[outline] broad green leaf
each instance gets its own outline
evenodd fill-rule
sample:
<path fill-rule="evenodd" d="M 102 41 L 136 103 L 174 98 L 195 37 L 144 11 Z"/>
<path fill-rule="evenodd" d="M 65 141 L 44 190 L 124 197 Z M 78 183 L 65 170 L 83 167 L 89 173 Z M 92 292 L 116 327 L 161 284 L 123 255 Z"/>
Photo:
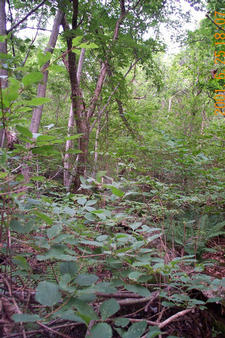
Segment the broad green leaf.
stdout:
<path fill-rule="evenodd" d="M 23 77 L 22 82 L 25 85 L 23 86 L 28 86 L 32 84 L 40 82 L 43 78 L 43 73 L 41 72 L 32 72 L 28 74 Z"/>
<path fill-rule="evenodd" d="M 78 275 L 78 276 L 75 281 L 78 285 L 83 286 L 89 286 L 95 283 L 98 279 L 99 278 L 95 275 L 91 274 L 82 274 Z"/>
<path fill-rule="evenodd" d="M 139 285 L 125 284 L 124 286 L 128 291 L 133 292 L 142 296 L 143 297 L 150 297 L 151 294 L 149 290 L 146 288 Z"/>
<path fill-rule="evenodd" d="M 7 39 L 7 35 L 0 35 L 0 42 L 2 43 Z"/>
<path fill-rule="evenodd" d="M 24 256 L 18 255 L 16 256 L 14 256 L 13 259 L 13 263 L 14 263 L 20 267 L 22 269 L 26 271 L 31 271 L 31 268 L 27 261 L 27 260 Z"/>
<path fill-rule="evenodd" d="M 80 45 L 81 42 L 83 38 L 83 36 L 78 36 L 72 39 L 72 46 L 75 47 L 79 45 Z"/>
<path fill-rule="evenodd" d="M 119 197 L 123 197 L 124 196 L 124 192 L 117 188 L 113 186 L 107 186 L 112 192 L 115 196 Z"/>
<path fill-rule="evenodd" d="M 87 200 L 86 206 L 91 206 L 96 204 L 97 202 L 97 200 L 89 200 L 88 202 Z"/>
<path fill-rule="evenodd" d="M 131 271 L 133 272 L 129 273 L 128 277 L 132 280 L 137 281 L 142 274 L 141 272 L 137 271 Z"/>
<path fill-rule="evenodd" d="M 41 320 L 41 319 L 38 315 L 34 314 L 35 315 L 31 314 L 14 314 L 10 317 L 15 321 L 13 322 L 24 322 L 26 323 L 31 322 L 35 322 Z"/>
<path fill-rule="evenodd" d="M 85 337 L 90 338 L 111 338 L 113 334 L 112 332 L 112 328 L 106 323 L 101 323 L 94 325 L 90 332 L 91 333 L 87 336 Z"/>
<path fill-rule="evenodd" d="M 47 179 L 43 176 L 39 176 L 41 175 L 37 176 L 32 176 L 31 180 L 37 182 L 43 182 Z"/>
<path fill-rule="evenodd" d="M 78 270 L 78 267 L 76 263 L 72 261 L 70 262 L 62 262 L 60 265 L 60 273 L 63 274 L 70 274 L 72 278 L 77 272 Z"/>
<path fill-rule="evenodd" d="M 124 335 L 123 338 L 137 338 L 141 337 L 145 330 L 147 326 L 147 323 L 145 321 L 141 321 L 133 324 L 132 325 Z"/>
<path fill-rule="evenodd" d="M 48 142 L 46 143 L 56 140 L 56 137 L 51 135 L 39 135 L 36 140 L 38 140 L 36 141 L 42 143 L 44 142 Z"/>
<path fill-rule="evenodd" d="M 52 55 L 51 52 L 44 53 L 40 52 L 37 54 L 38 62 L 39 66 L 41 67 L 47 63 L 51 58 Z"/>
<path fill-rule="evenodd" d="M 47 306 L 52 306 L 58 303 L 61 299 L 61 294 L 60 294 L 58 286 L 54 283 L 45 281 L 39 283 L 36 289 L 35 299 L 41 304 Z"/>
<path fill-rule="evenodd" d="M 9 80 L 9 87 L 4 89 L 3 92 L 3 104 L 7 107 L 8 107 L 18 98 L 19 94 L 20 83 L 19 81 L 15 79 L 10 77 Z"/>
<path fill-rule="evenodd" d="M 134 231 L 142 225 L 142 222 L 135 222 L 131 224 L 128 226 Z"/>
<path fill-rule="evenodd" d="M 43 146 L 32 148 L 32 153 L 35 154 L 39 154 L 43 156 L 51 155 L 56 154 L 58 153 L 54 146 L 52 145 L 43 145 Z"/>
<path fill-rule="evenodd" d="M 117 318 L 114 323 L 115 323 L 116 326 L 122 327 L 126 327 L 129 323 L 129 319 L 127 318 Z"/>
<path fill-rule="evenodd" d="M 120 307 L 120 306 L 116 300 L 112 298 L 112 299 L 107 300 L 103 302 L 100 306 L 101 319 L 102 318 L 104 320 L 110 317 L 114 314 L 119 311 Z"/>
<path fill-rule="evenodd" d="M 33 230 L 35 223 L 34 225 L 34 220 L 33 222 L 31 218 L 31 220 L 27 221 L 25 219 L 21 218 L 22 219 L 12 219 L 10 222 L 10 226 L 11 230 L 15 231 L 21 234 L 24 234 L 29 233 Z"/>
<path fill-rule="evenodd" d="M 146 338 L 151 338 L 158 337 L 158 335 L 162 334 L 161 330 L 157 327 L 153 327 L 155 326 L 151 327 L 150 328 L 150 329 L 148 333 L 147 334 Z"/>
<path fill-rule="evenodd" d="M 90 49 L 95 49 L 99 47 L 94 43 L 82 43 L 77 47 L 81 48 Z"/>
<path fill-rule="evenodd" d="M 60 312 L 56 312 L 56 316 L 65 320 L 73 321 L 76 322 L 85 323 L 85 322 L 82 318 L 77 315 L 76 314 L 73 310 L 66 310 L 68 311 Z"/>
<path fill-rule="evenodd" d="M 43 104 L 51 102 L 52 101 L 48 98 L 42 97 L 37 97 L 35 98 L 31 99 L 33 100 L 26 101 L 26 104 L 29 105 L 36 106 L 43 105 Z"/>
<path fill-rule="evenodd" d="M 26 137 L 31 139 L 32 137 L 33 136 L 31 131 L 27 128 L 19 125 L 16 125 L 16 128 L 21 134 L 22 135 Z"/>
<path fill-rule="evenodd" d="M 78 316 L 79 316 L 84 320 L 87 325 L 89 324 L 91 320 L 97 320 L 98 318 L 97 314 L 96 313 L 92 307 L 85 302 L 79 301 L 80 300 L 75 300 L 74 304 L 78 311 Z"/>
<path fill-rule="evenodd" d="M 50 217 L 45 214 L 42 213 L 38 211 L 33 212 L 36 214 L 34 215 L 37 215 L 40 219 L 44 220 L 47 224 L 52 225 L 53 221 Z"/>
<path fill-rule="evenodd" d="M 62 225 L 60 224 L 56 224 L 51 227 L 52 228 L 47 229 L 47 235 L 49 239 L 51 239 L 55 237 L 60 233 L 62 229 Z"/>
<path fill-rule="evenodd" d="M 53 71 L 56 72 L 60 73 L 65 72 L 65 67 L 55 64 L 51 64 L 48 69 Z"/>
<path fill-rule="evenodd" d="M 86 198 L 79 198 L 78 200 L 77 198 L 77 203 L 83 206 L 84 205 L 86 205 L 84 204 L 88 201 L 87 200 Z"/>
<path fill-rule="evenodd" d="M 84 134 L 79 133 L 81 134 L 76 134 L 72 136 L 65 137 L 65 140 L 74 140 L 79 138 Z"/>

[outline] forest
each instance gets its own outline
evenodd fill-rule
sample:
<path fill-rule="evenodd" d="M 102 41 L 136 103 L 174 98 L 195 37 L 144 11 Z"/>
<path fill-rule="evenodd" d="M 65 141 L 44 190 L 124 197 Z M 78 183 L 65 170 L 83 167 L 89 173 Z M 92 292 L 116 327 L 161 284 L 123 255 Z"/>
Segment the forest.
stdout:
<path fill-rule="evenodd" d="M 225 123 L 225 2 L 221 0 L 0 0 L 0 337 L 131 338 L 225 338 Z"/>

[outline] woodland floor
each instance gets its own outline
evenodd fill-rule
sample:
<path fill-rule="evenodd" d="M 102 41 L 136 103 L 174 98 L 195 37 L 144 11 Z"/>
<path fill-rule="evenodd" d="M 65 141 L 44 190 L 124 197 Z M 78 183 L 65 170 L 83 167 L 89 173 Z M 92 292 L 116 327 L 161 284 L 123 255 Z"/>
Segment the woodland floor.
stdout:
<path fill-rule="evenodd" d="M 6 274 L 4 270 L 4 266 L 12 264 L 7 256 L 1 256 L 1 266 L 0 283 L 3 287 L 5 294 L 3 292 L 0 301 L 1 318 L 0 319 L 1 337 L 65 337 L 84 338 L 86 333 L 86 326 L 79 323 L 64 321 L 54 321 L 49 325 L 45 327 L 40 324 L 39 328 L 32 329 L 32 324 L 29 330 L 25 331 L 18 327 L 18 333 L 15 335 L 15 325 L 9 317 L 14 313 L 18 313 L 20 305 L 26 303 L 26 308 L 32 310 L 38 306 L 34 298 L 34 289 L 31 285 L 25 284 L 24 280 L 20 277 Z M 163 330 L 164 334 L 158 337 L 165 337 L 172 336 L 190 338 L 210 338 L 212 337 L 221 338 L 225 336 L 220 333 L 212 332 L 212 323 L 216 320 L 225 327 L 225 309 L 222 305 L 213 303 L 204 311 L 199 310 L 191 311 L 168 323 Z M 121 308 L 118 314 L 116 315 L 130 317 L 134 320 L 143 319 L 157 321 L 161 323 L 183 309 L 175 308 L 166 309 L 161 306 L 157 293 L 150 303 L 141 303 L 127 305 Z M 223 278 L 225 275 L 225 238 L 218 237 L 213 239 L 208 243 L 208 247 L 216 249 L 216 253 L 205 253 L 202 259 L 209 260 L 213 260 L 214 263 L 205 269 L 204 273 L 212 276 L 216 278 Z M 12 247 L 13 252 L 18 254 L 23 252 L 30 253 L 31 257 L 29 263 L 34 273 L 39 273 L 48 272 L 52 267 L 43 262 L 38 262 L 35 258 L 36 254 L 35 250 L 25 243 L 27 239 L 25 235 L 21 240 L 17 241 Z M 110 271 L 104 271 L 102 267 L 98 266 L 95 270 L 89 267 L 89 272 L 93 272 L 99 277 L 101 281 L 106 280 L 110 277 Z M 203 299 L 205 296 L 197 290 L 198 294 L 195 298 Z M 115 330 L 112 338 L 118 338 L 120 337 Z"/>

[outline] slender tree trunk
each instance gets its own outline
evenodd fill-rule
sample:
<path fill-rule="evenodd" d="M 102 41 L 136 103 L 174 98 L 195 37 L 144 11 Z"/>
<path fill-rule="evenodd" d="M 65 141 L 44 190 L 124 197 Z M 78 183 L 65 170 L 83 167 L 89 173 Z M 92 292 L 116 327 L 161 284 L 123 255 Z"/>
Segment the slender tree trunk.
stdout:
<path fill-rule="evenodd" d="M 55 18 L 52 30 L 47 47 L 45 49 L 46 54 L 48 52 L 53 53 L 57 40 L 60 26 L 64 15 L 62 11 L 58 10 Z M 33 113 L 30 126 L 30 131 L 33 133 L 37 133 L 39 129 L 42 114 L 43 110 L 43 105 L 41 105 L 36 107 L 33 111 Z M 43 80 L 39 83 L 37 93 L 37 97 L 45 97 L 46 93 L 47 84 L 48 78 L 48 67 L 50 63 L 50 61 L 49 61 L 42 67 L 43 76 Z"/>
<path fill-rule="evenodd" d="M 90 129 L 90 121 L 94 114 L 102 89 L 105 79 L 107 75 L 108 65 L 108 60 L 102 61 L 101 66 L 100 72 L 94 93 L 90 102 L 87 110 L 84 103 L 83 96 L 79 84 L 77 80 L 77 75 L 76 56 L 72 49 L 72 38 L 75 37 L 75 33 L 71 38 L 71 36 L 67 39 L 68 59 L 68 70 L 70 79 L 71 89 L 71 98 L 74 117 L 76 123 L 77 133 L 82 134 L 79 140 L 78 144 L 80 152 L 76 165 L 77 165 L 76 170 L 74 181 L 74 191 L 78 190 L 80 186 L 80 176 L 83 176 L 86 170 L 87 163 L 88 157 L 88 149 Z M 120 0 L 121 10 L 120 16 L 116 23 L 112 40 L 112 45 L 118 39 L 119 31 L 120 26 L 127 13 L 125 11 L 124 0 Z M 79 6 L 79 0 L 73 0 L 73 9 L 72 26 L 72 30 L 75 31 L 77 27 L 77 22 Z M 64 21 L 64 30 L 70 30 L 68 24 Z"/>
<path fill-rule="evenodd" d="M 5 0 L 0 0 L 0 34 L 1 36 L 5 36 L 7 35 L 6 26 L 6 17 L 5 4 Z M 0 95 L 2 96 L 2 89 L 6 88 L 8 84 L 8 73 L 6 69 L 4 69 L 2 65 L 4 64 L 4 59 L 0 59 L 0 91 L 1 91 Z M 0 129 L 0 147 L 3 147 L 5 142 L 6 134 L 6 122 L 4 118 L 4 114 L 3 114 L 1 123 L 2 125 Z M 3 41 L 5 42 L 0 42 L 0 53 L 7 54 L 7 40 Z M 3 107 L 0 108 L 3 110 Z"/>
<path fill-rule="evenodd" d="M 68 191 L 70 188 L 70 181 L 71 183 L 70 175 L 71 175 L 70 171 L 72 168 L 72 161 L 73 155 L 68 152 L 73 148 L 73 144 L 74 144 L 73 140 L 68 140 L 67 139 L 65 148 L 64 165 L 64 185 Z M 79 85 L 80 83 L 84 58 L 85 54 L 85 50 L 84 47 L 81 51 L 77 69 L 77 84 Z M 74 113 L 72 104 L 71 104 L 69 116 L 68 125 L 68 132 L 67 136 L 69 137 L 73 135 L 74 129 Z"/>
<path fill-rule="evenodd" d="M 94 164 L 93 173 L 92 175 L 94 179 L 96 176 L 97 171 L 98 157 L 99 140 L 100 131 L 101 127 L 100 129 L 101 125 L 100 127 L 101 120 L 100 116 L 98 116 L 98 120 L 97 125 L 95 138 L 94 155 Z"/>

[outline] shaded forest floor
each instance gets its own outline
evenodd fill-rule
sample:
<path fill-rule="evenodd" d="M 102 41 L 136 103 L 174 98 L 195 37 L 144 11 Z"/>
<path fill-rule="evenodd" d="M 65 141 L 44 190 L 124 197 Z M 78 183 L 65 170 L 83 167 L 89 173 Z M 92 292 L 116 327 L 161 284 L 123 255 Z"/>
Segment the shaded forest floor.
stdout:
<path fill-rule="evenodd" d="M 31 197 L 23 201 L 23 206 L 29 205 L 35 215 L 34 224 L 39 224 L 38 228 L 29 227 L 30 214 L 17 211 L 14 204 L 7 206 L 18 216 L 11 222 L 12 230 L 3 232 L 7 242 L 1 245 L 1 269 L 0 280 L 1 294 L 0 305 L 1 313 L 0 324 L 2 337 L 53 337 L 132 338 L 169 337 L 222 338 L 225 334 L 224 292 L 225 288 L 225 245 L 223 211 L 219 217 L 210 218 L 204 214 L 197 220 L 182 218 L 182 222 L 175 217 L 167 223 L 167 219 L 156 213 L 164 207 L 160 199 L 158 206 L 145 192 L 129 191 L 124 194 L 119 185 L 106 185 L 104 190 L 93 194 L 63 195 L 56 198 L 43 195 L 42 200 Z M 54 295 L 49 289 L 50 300 L 45 301 L 42 296 L 48 298 L 48 293 L 39 286 L 46 282 L 57 288 Z M 101 304 L 105 304 L 108 315 L 104 315 Z M 106 331 L 99 335 L 98 325 L 106 325 L 100 328 Z M 107 307 L 107 300 L 115 302 Z M 107 330 L 110 326 L 112 331 L 107 336 Z M 60 298 L 56 299 L 60 289 Z M 175 229 L 172 225 L 175 218 Z M 110 310 L 116 305 L 115 311 Z M 37 297 L 39 291 L 42 297 Z M 184 207 L 184 214 L 188 211 Z M 214 225 L 214 230 L 209 229 Z"/>

